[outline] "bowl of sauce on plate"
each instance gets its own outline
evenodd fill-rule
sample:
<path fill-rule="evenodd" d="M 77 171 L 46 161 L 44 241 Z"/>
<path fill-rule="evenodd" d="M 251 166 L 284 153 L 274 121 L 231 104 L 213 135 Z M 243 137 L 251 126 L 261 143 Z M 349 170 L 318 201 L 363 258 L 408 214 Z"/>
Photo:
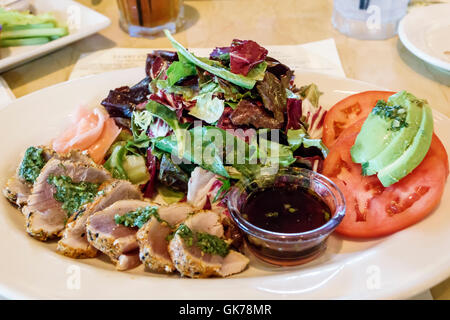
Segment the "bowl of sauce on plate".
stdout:
<path fill-rule="evenodd" d="M 281 170 L 274 174 L 262 175 L 249 179 L 242 180 L 236 184 L 230 192 L 228 198 L 228 207 L 232 218 L 244 234 L 247 247 L 255 256 L 268 263 L 283 266 L 299 265 L 311 261 L 320 255 L 326 249 L 326 241 L 345 215 L 345 200 L 339 189 L 331 180 L 320 174 L 307 169 L 295 168 Z"/>

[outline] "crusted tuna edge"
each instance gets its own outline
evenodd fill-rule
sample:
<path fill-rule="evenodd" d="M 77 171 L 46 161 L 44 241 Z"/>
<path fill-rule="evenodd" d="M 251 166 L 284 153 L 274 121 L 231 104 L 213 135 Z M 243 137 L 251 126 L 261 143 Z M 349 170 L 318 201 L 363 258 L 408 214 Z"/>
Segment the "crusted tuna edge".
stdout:
<path fill-rule="evenodd" d="M 142 228 L 138 230 L 137 235 L 137 239 L 139 246 L 139 255 L 140 259 L 145 266 L 149 269 L 156 272 L 161 272 L 172 273 L 176 271 L 172 261 L 171 260 L 163 261 L 155 257 L 152 247 L 148 244 L 148 233 L 150 232 L 149 228 L 150 224 L 155 218 L 152 217 Z M 163 224 L 167 225 L 164 221 Z"/>
<path fill-rule="evenodd" d="M 38 240 L 42 241 L 46 241 L 51 240 L 56 238 L 60 238 L 65 227 L 60 230 L 57 230 L 53 232 L 48 232 L 41 228 L 37 229 L 33 229 L 32 226 L 33 217 L 36 210 L 30 210 L 28 204 L 22 208 L 22 212 L 26 218 L 26 230 L 29 235 Z M 87 163 L 83 161 L 75 161 L 55 159 L 60 161 L 63 165 L 66 162 L 70 162 L 74 165 L 78 165 L 83 168 L 93 168 L 101 170 L 111 177 L 108 171 L 101 166 L 94 163 Z M 44 167 L 41 172 L 42 173 L 47 165 L 53 159 L 50 159 Z M 35 186 L 34 184 L 31 193 L 32 196 L 33 194 Z M 67 156 L 72 154 L 72 152 L 68 152 Z"/>
<path fill-rule="evenodd" d="M 216 264 L 206 263 L 202 261 L 199 258 L 192 256 L 184 246 L 184 242 L 182 238 L 177 234 L 175 234 L 173 239 L 170 241 L 168 249 L 172 260 L 175 267 L 179 273 L 183 276 L 194 278 L 205 278 L 217 275 L 221 267 L 221 264 Z"/>
<path fill-rule="evenodd" d="M 87 236 L 89 243 L 91 243 L 93 247 L 104 253 L 116 264 L 118 259 L 121 254 L 119 246 L 115 242 L 115 238 L 111 236 L 105 236 L 99 237 L 99 233 L 95 233 L 91 231 L 89 225 L 89 221 L 86 227 Z"/>

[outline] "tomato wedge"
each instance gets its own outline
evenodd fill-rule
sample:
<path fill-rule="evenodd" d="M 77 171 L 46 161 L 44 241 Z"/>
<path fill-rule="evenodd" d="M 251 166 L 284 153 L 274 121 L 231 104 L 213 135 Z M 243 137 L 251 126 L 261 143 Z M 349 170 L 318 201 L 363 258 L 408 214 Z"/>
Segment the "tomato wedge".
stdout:
<path fill-rule="evenodd" d="M 376 176 L 361 176 L 361 164 L 352 163 L 350 150 L 362 125 L 363 119 L 344 131 L 330 149 L 327 157 L 324 162 L 324 168 L 322 173 L 335 182 L 344 194 L 347 206 L 346 215 L 336 230 L 339 233 L 350 237 L 369 238 L 388 235 L 413 225 L 431 213 L 440 201 L 449 171 L 448 157 L 445 149 L 438 137 L 433 135 L 431 146 L 426 156 L 420 165 L 404 178 L 398 182 L 386 188 L 382 185 Z"/>
<path fill-rule="evenodd" d="M 378 101 L 382 99 L 386 101 L 391 95 L 395 94 L 395 92 L 387 91 L 367 91 L 349 96 L 335 104 L 327 113 L 324 120 L 323 136 L 322 139 L 325 145 L 330 148 L 342 132 L 360 119 L 365 119 L 369 114 Z"/>

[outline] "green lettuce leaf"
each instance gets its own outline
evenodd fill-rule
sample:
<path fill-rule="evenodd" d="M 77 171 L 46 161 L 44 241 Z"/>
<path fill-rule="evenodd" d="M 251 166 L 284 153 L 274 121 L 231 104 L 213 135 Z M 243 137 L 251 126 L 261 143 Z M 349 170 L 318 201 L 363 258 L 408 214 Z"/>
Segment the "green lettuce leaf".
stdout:
<path fill-rule="evenodd" d="M 196 75 L 197 73 L 196 69 L 194 65 L 188 62 L 177 61 L 173 61 L 170 65 L 166 73 L 167 75 L 167 80 L 169 85 L 172 86 L 176 84 L 177 82 L 190 76 Z"/>
<path fill-rule="evenodd" d="M 213 97 L 213 93 L 210 92 L 197 96 L 196 100 L 196 104 L 189 112 L 189 114 L 210 124 L 218 121 L 222 114 L 224 110 L 224 101 L 216 97 Z"/>
<path fill-rule="evenodd" d="M 316 84 L 312 83 L 309 85 L 303 86 L 299 89 L 299 93 L 302 98 L 302 99 L 306 99 L 310 101 L 310 103 L 316 108 L 320 107 L 319 106 L 319 99 L 320 97 L 323 93 L 319 91 L 319 90 Z"/>
<path fill-rule="evenodd" d="M 193 64 L 211 73 L 228 81 L 237 85 L 248 89 L 252 89 L 256 82 L 256 80 L 237 74 L 235 74 L 222 67 L 211 65 L 201 60 L 192 54 L 172 37 L 171 33 L 165 28 L 164 32 L 167 37 L 171 42 L 173 47 L 178 51 L 179 55 L 183 56 L 187 60 Z"/>
<path fill-rule="evenodd" d="M 184 99 L 188 101 L 192 100 L 195 96 L 196 94 L 196 90 L 192 87 L 185 86 L 169 85 L 169 84 L 168 80 L 164 80 L 154 79 L 150 84 L 150 90 L 152 93 L 156 93 L 159 89 L 167 93 L 170 93 L 182 95 Z"/>
<path fill-rule="evenodd" d="M 267 67 L 267 63 L 264 61 L 260 63 L 252 68 L 247 75 L 247 77 L 257 81 L 262 81 L 264 78 Z"/>
<path fill-rule="evenodd" d="M 185 197 L 185 193 L 186 192 L 176 191 L 164 185 L 158 185 L 157 184 L 156 189 L 158 193 L 166 203 L 168 205 L 179 202 L 180 201 Z"/>
<path fill-rule="evenodd" d="M 219 141 L 214 141 L 214 139 L 210 139 L 210 135 L 208 132 L 210 127 L 196 127 L 187 131 L 186 139 L 182 141 L 187 145 L 183 145 L 181 149 L 184 151 L 182 155 L 178 152 L 180 148 L 179 148 L 177 139 L 173 135 L 162 138 L 155 139 L 155 146 L 160 149 L 171 154 L 184 159 L 189 162 L 197 164 L 206 170 L 210 171 L 222 176 L 228 177 L 228 174 L 224 166 L 222 158 L 222 145 L 221 147 Z M 214 130 L 220 130 L 220 129 L 213 127 Z M 206 158 L 209 161 L 205 161 Z"/>
<path fill-rule="evenodd" d="M 297 130 L 289 129 L 287 132 L 288 143 L 293 151 L 297 150 L 302 144 L 305 148 L 314 147 L 319 148 L 325 159 L 328 153 L 328 149 L 323 143 L 321 139 L 311 139 L 304 129 L 302 128 Z"/>
<path fill-rule="evenodd" d="M 181 159 L 183 153 L 183 149 L 185 145 L 185 130 L 190 124 L 180 124 L 177 117 L 175 112 L 171 110 L 167 107 L 154 101 L 148 101 L 150 102 L 146 105 L 146 109 L 153 115 L 161 119 L 167 123 L 174 132 L 177 141 L 178 149 L 177 153 Z"/>

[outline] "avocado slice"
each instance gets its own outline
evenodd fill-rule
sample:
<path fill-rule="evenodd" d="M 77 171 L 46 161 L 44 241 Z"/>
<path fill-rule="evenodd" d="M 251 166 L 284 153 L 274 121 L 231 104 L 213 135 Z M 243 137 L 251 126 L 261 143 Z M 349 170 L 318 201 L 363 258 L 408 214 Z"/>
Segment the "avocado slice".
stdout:
<path fill-rule="evenodd" d="M 390 130 L 390 122 L 371 112 L 365 121 L 351 149 L 351 156 L 354 163 L 363 163 L 375 157 L 390 144 L 392 139 L 398 132 Z"/>
<path fill-rule="evenodd" d="M 431 108 L 424 101 L 418 100 L 418 104 L 422 104 L 422 119 L 418 131 L 411 144 L 402 155 L 389 165 L 378 172 L 377 176 L 385 188 L 397 182 L 415 169 L 422 161 L 425 157 L 430 147 L 433 133 L 433 121 Z"/>
<path fill-rule="evenodd" d="M 411 94 L 403 91 L 394 95 L 389 98 L 389 104 L 403 106 L 406 113 L 406 126 L 396 131 L 390 130 L 390 123 L 387 129 L 391 134 L 387 133 L 385 134 L 389 136 L 389 141 L 385 144 L 383 148 L 376 150 L 375 156 L 368 158 L 362 165 L 364 175 L 371 175 L 375 174 L 392 163 L 402 155 L 408 148 L 411 144 L 419 129 L 423 115 L 423 101 L 418 99 Z M 373 128 L 371 132 L 375 137 L 371 139 L 374 139 L 378 138 L 374 135 L 378 133 Z M 386 128 L 388 122 L 384 120 L 385 124 L 384 128 Z M 384 121 L 380 116 L 378 121 Z"/>

